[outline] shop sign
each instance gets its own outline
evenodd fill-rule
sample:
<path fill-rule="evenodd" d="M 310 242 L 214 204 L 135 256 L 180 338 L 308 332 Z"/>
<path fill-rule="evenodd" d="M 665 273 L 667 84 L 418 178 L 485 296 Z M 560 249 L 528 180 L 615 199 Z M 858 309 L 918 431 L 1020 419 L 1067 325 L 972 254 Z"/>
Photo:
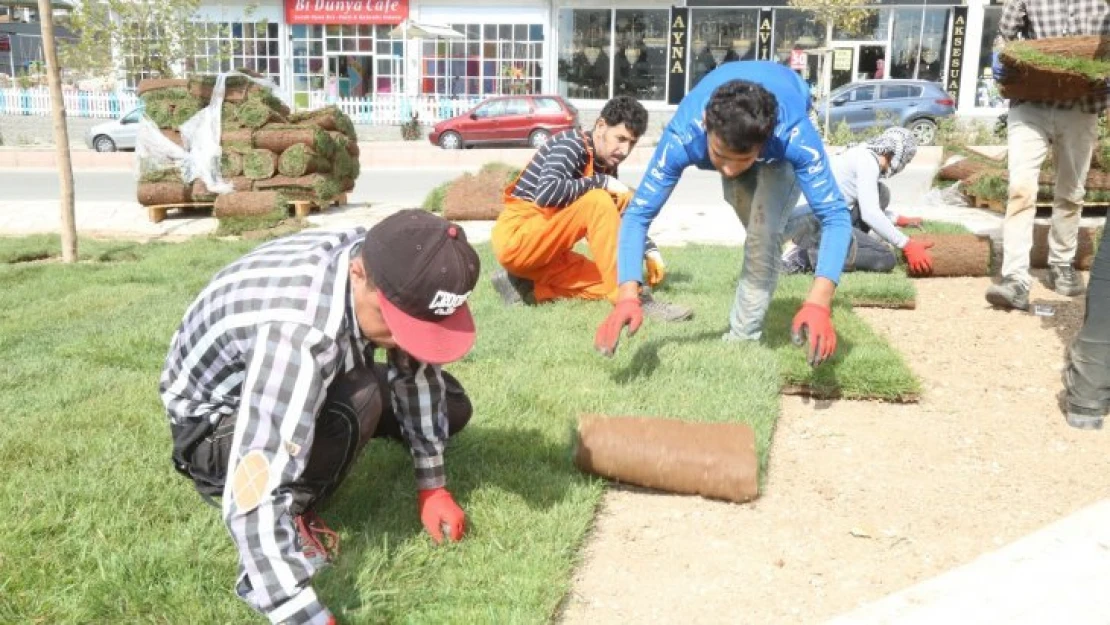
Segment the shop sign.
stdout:
<path fill-rule="evenodd" d="M 759 14 L 757 48 L 757 60 L 770 60 L 771 50 L 770 42 L 772 33 L 772 11 L 769 9 L 761 9 Z"/>
<path fill-rule="evenodd" d="M 965 50 L 967 34 L 966 29 L 968 7 L 953 7 L 953 31 L 949 53 L 949 69 L 945 79 L 945 87 L 947 92 L 952 95 L 958 106 L 962 68 L 965 61 Z"/>
<path fill-rule="evenodd" d="M 670 21 L 668 51 L 668 104 L 678 104 L 685 94 L 686 76 L 685 67 L 687 56 L 687 46 L 689 15 L 689 10 L 680 8 L 672 8 Z"/>
<path fill-rule="evenodd" d="M 833 65 L 833 71 L 852 71 L 853 51 L 851 48 L 839 48 L 834 50 Z"/>
<path fill-rule="evenodd" d="M 795 49 L 790 52 L 790 68 L 794 70 L 803 70 L 807 68 L 807 54 L 805 50 Z"/>
<path fill-rule="evenodd" d="M 350 24 L 398 24 L 407 18 L 409 13 L 409 0 L 285 0 L 285 23 L 290 24 L 322 24 L 327 25 Z"/>

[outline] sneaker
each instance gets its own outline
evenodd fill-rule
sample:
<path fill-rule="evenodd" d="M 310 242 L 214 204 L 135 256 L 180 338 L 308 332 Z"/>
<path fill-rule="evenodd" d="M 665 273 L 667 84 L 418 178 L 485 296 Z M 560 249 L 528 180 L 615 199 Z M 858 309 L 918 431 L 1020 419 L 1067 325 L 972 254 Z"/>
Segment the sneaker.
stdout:
<path fill-rule="evenodd" d="M 1067 424 L 1078 429 L 1091 430 L 1095 430 L 1102 429 L 1104 418 L 1107 414 L 1107 410 L 1088 409 L 1069 403 L 1067 409 L 1066 416 Z"/>
<path fill-rule="evenodd" d="M 692 308 L 674 304 L 662 302 L 657 300 L 649 293 L 645 293 L 641 295 L 641 301 L 643 312 L 645 316 L 656 321 L 665 322 L 676 322 L 689 320 L 694 316 L 694 312 Z"/>
<path fill-rule="evenodd" d="M 1029 306 L 1028 299 L 1028 288 L 1015 279 L 1005 278 L 1001 283 L 990 286 L 986 292 L 985 298 L 993 307 L 1008 309 L 1028 310 Z"/>
<path fill-rule="evenodd" d="M 1061 264 L 1059 265 L 1050 265 L 1047 280 L 1050 287 L 1057 293 L 1064 296 L 1071 297 L 1081 295 L 1086 291 L 1082 279 L 1070 264 Z"/>
<path fill-rule="evenodd" d="M 783 272 L 786 274 L 796 274 L 807 273 L 809 270 L 809 257 L 804 248 L 800 246 L 794 246 L 782 255 Z"/>
<path fill-rule="evenodd" d="M 500 296 L 505 306 L 511 306 L 520 304 L 535 305 L 534 282 L 508 273 L 504 268 L 500 268 L 492 274 L 490 279 L 494 287 Z"/>
<path fill-rule="evenodd" d="M 339 537 L 337 533 L 330 529 L 313 510 L 297 516 L 294 520 L 301 544 L 301 551 L 305 557 L 318 566 L 322 566 L 331 562 L 339 554 Z"/>

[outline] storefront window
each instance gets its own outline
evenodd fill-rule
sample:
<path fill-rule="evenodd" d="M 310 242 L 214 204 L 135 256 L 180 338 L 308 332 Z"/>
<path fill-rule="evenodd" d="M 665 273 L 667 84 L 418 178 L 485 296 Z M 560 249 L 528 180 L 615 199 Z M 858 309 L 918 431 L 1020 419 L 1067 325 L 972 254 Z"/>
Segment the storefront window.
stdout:
<path fill-rule="evenodd" d="M 228 23 L 200 23 L 201 49 L 191 64 L 190 70 L 204 74 L 212 74 L 245 68 L 261 73 L 275 83 L 279 82 L 281 69 L 280 64 L 278 24 L 265 22 L 255 23 L 232 22 Z"/>
<path fill-rule="evenodd" d="M 614 95 L 629 95 L 642 100 L 663 100 L 666 95 L 668 20 L 669 10 L 616 10 L 615 17 Z"/>
<path fill-rule="evenodd" d="M 947 50 L 948 24 L 951 11 L 946 8 L 918 9 L 905 8 L 895 10 L 892 38 L 890 77 L 895 78 L 913 78 L 934 81 L 942 80 Z"/>
<path fill-rule="evenodd" d="M 690 88 L 694 87 L 705 75 L 723 63 L 736 60 L 755 60 L 756 50 L 758 10 L 731 10 L 719 9 L 703 10 L 693 9 L 691 13 L 691 23 L 689 33 L 689 39 L 691 43 L 689 63 L 690 73 Z"/>
<path fill-rule="evenodd" d="M 291 38 L 294 104 L 302 108 L 311 106 L 310 95 L 314 93 L 324 99 L 369 97 L 377 93 L 396 93 L 401 91 L 403 84 L 403 41 L 389 36 L 393 25 L 298 25 L 291 25 Z"/>
<path fill-rule="evenodd" d="M 559 89 L 560 94 L 571 98 L 604 99 L 609 98 L 610 54 L 610 42 L 612 23 L 612 10 L 575 10 L 563 9 L 559 16 L 559 31 L 560 51 L 558 63 Z"/>
<path fill-rule="evenodd" d="M 426 40 L 423 44 L 422 73 L 422 93 L 464 97 L 497 94 L 513 94 L 536 93 L 541 91 L 543 51 L 543 28 L 541 24 L 453 24 L 450 28 L 466 36 L 461 39 Z"/>
<path fill-rule="evenodd" d="M 993 78 L 992 67 L 992 54 L 1002 49 L 1003 41 L 998 34 L 998 28 L 1002 11 L 1001 7 L 985 7 L 984 12 L 984 21 L 978 65 L 978 74 L 975 105 L 979 107 L 1003 108 L 1007 106 L 1007 101 L 1003 99 Z"/>
<path fill-rule="evenodd" d="M 805 51 L 824 46 L 826 30 L 814 20 L 811 13 L 796 9 L 776 9 L 774 15 L 774 32 L 773 36 L 774 60 L 785 65 L 790 65 L 791 53 L 796 50 Z M 806 54 L 804 69 L 795 70 L 809 83 L 811 89 L 816 89 L 820 77 L 818 73 L 820 58 L 818 54 Z"/>

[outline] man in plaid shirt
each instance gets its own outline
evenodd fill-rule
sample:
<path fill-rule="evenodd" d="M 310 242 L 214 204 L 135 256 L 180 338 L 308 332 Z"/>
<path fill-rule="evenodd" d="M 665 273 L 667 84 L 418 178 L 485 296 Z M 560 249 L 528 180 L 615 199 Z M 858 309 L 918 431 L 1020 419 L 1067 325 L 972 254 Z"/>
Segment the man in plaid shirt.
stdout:
<path fill-rule="evenodd" d="M 1110 95 L 1108 91 L 1076 101 L 1031 102 L 1012 100 L 1008 116 L 1009 199 L 1003 226 L 1003 261 L 1001 283 L 988 288 L 986 298 L 994 307 L 1027 310 L 1030 279 L 1029 268 L 1039 173 L 1049 147 L 1053 148 L 1057 176 L 1055 185 L 1053 214 L 1049 238 L 1049 285 L 1064 296 L 1076 296 L 1085 292 L 1084 284 L 1073 268 L 1082 204 L 1092 151 L 1097 141 L 1097 118 L 1107 107 Z M 998 34 L 1007 40 L 1110 34 L 1110 11 L 1105 0 L 1007 0 L 1001 16 Z M 1005 83 L 1007 77 L 995 54 L 994 72 L 997 82 Z"/>
<path fill-rule="evenodd" d="M 436 542 L 462 539 L 466 517 L 446 488 L 443 455 L 446 440 L 468 422 L 472 408 L 460 385 L 439 366 L 462 358 L 475 343 L 475 327 L 466 301 L 479 276 L 480 260 L 460 228 L 425 211 L 400 211 L 370 229 L 303 233 L 264 244 L 218 273 L 188 309 L 172 343 L 159 386 L 173 431 L 175 468 L 192 479 L 203 497 L 222 497 L 222 514 L 239 552 L 238 595 L 274 623 L 334 623 L 334 618 L 313 591 L 310 580 L 335 552 L 338 538 L 317 516 L 314 509 L 337 488 L 365 444 L 375 435 L 400 439 L 409 446 L 415 465 L 420 520 Z M 374 365 L 375 349 L 385 349 L 387 365 Z"/>

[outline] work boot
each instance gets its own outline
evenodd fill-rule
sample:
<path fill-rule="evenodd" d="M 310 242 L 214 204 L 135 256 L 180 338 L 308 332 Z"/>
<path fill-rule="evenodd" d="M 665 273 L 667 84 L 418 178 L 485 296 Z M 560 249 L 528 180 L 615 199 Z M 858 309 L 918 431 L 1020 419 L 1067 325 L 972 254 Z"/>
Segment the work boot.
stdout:
<path fill-rule="evenodd" d="M 656 321 L 665 322 L 676 322 L 689 320 L 693 317 L 694 313 L 692 308 L 674 304 L 662 302 L 654 299 L 650 291 L 645 287 L 645 291 L 641 293 L 640 298 L 643 312 L 645 316 Z"/>
<path fill-rule="evenodd" d="M 1029 306 L 1028 299 L 1028 288 L 1015 279 L 1011 278 L 1004 278 L 1000 283 L 989 287 L 986 292 L 985 298 L 993 307 L 1008 309 L 1028 310 Z"/>
<path fill-rule="evenodd" d="M 1057 265 L 1050 265 L 1048 272 L 1048 285 L 1057 293 L 1064 296 L 1071 297 L 1081 295 L 1086 291 L 1082 279 L 1070 264 L 1059 264 Z"/>
<path fill-rule="evenodd" d="M 498 268 L 491 276 L 491 282 L 501 298 L 505 306 L 511 306 L 520 304 L 535 305 L 534 282 L 508 273 L 504 268 Z"/>

